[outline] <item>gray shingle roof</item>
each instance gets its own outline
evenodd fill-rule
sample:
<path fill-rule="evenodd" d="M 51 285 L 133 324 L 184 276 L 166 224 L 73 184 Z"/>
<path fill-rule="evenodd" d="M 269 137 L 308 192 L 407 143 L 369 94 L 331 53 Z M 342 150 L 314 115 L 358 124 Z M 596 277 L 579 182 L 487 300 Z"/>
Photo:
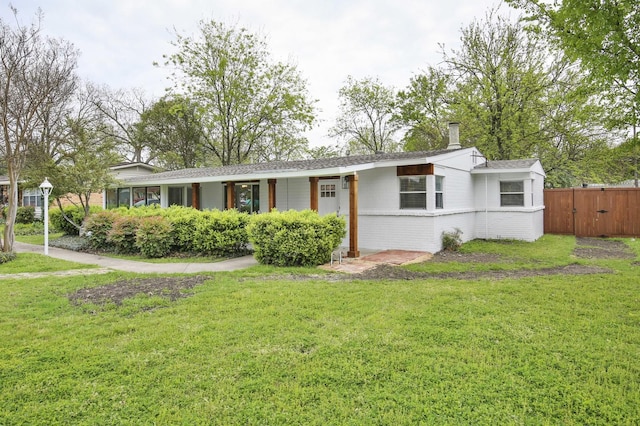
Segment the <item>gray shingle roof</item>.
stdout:
<path fill-rule="evenodd" d="M 259 173 L 317 170 L 345 167 L 384 161 L 412 159 L 423 159 L 454 151 L 452 150 L 440 150 L 434 151 L 387 153 L 363 155 L 306 160 L 282 161 L 252 164 L 234 165 L 211 168 L 194 168 L 170 171 L 131 178 L 124 180 L 139 182 L 145 181 L 198 178 L 220 176 L 230 176 L 249 175 Z"/>
<path fill-rule="evenodd" d="M 498 169 L 502 170 L 517 169 L 527 169 L 534 165 L 538 160 L 536 159 L 524 159 L 520 160 L 491 160 L 484 164 L 476 166 L 474 169 Z"/>

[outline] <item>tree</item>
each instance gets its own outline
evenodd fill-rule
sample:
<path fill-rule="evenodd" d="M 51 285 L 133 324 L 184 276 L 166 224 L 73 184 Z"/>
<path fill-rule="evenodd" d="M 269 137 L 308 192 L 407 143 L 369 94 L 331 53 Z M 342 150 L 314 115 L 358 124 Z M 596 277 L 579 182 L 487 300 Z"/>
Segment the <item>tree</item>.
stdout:
<path fill-rule="evenodd" d="M 200 37 L 188 37 L 176 33 L 177 40 L 172 43 L 179 51 L 167 57 L 166 65 L 173 65 L 179 73 L 173 76 L 176 92 L 182 92 L 199 106 L 198 113 L 204 129 L 204 143 L 206 148 L 221 165 L 244 163 L 255 159 L 254 154 L 270 145 L 299 143 L 300 135 L 314 122 L 313 105 L 308 99 L 306 84 L 293 64 L 272 63 L 264 39 L 250 33 L 244 28 L 237 28 L 213 21 L 200 21 Z"/>
<path fill-rule="evenodd" d="M 61 141 L 54 144 L 44 144 L 44 148 L 38 145 L 29 153 L 29 162 L 24 172 L 24 179 L 27 185 L 36 186 L 47 176 L 54 185 L 52 195 L 62 211 L 62 199 L 83 209 L 85 219 L 89 214 L 92 195 L 105 189 L 116 181 L 107 166 L 122 162 L 122 157 L 117 153 L 115 141 L 110 135 L 110 128 L 105 122 L 106 118 L 96 107 L 93 101 L 93 89 L 91 85 L 86 85 L 80 90 L 76 90 L 72 107 L 69 107 L 63 122 L 56 125 L 55 133 L 59 135 Z M 74 223 L 72 218 L 64 217 L 79 230 L 83 223 Z M 47 154 L 42 156 L 43 151 Z"/>
<path fill-rule="evenodd" d="M 587 84 L 583 74 L 574 64 L 541 38 L 525 31 L 522 25 L 508 20 L 490 11 L 484 21 L 475 21 L 462 30 L 460 50 L 443 54 L 448 73 L 456 83 L 450 96 L 452 113 L 461 124 L 463 143 L 476 145 L 489 159 L 501 160 L 534 157 L 541 159 L 547 173 L 547 181 L 554 186 L 565 186 L 583 182 L 589 172 L 602 171 L 596 164 L 589 164 L 589 151 L 595 149 L 601 154 L 609 153 L 602 122 L 602 110 L 594 87 Z"/>
<path fill-rule="evenodd" d="M 203 152 L 204 144 L 204 132 L 197 111 L 196 105 L 189 100 L 180 96 L 161 98 L 140 116 L 140 120 L 136 125 L 136 133 L 141 139 L 149 141 L 149 149 L 153 152 L 152 156 L 158 159 L 159 165 L 165 169 L 172 170 L 197 167 L 205 163 L 205 157 Z"/>
<path fill-rule="evenodd" d="M 600 80 L 606 81 L 622 87 L 627 87 L 637 95 L 637 89 L 640 85 L 640 23 L 640 12 L 637 0 L 565 0 L 561 2 L 540 0 L 506 0 L 510 5 L 525 10 L 529 21 L 534 23 L 532 29 L 543 32 L 559 45 L 570 58 L 577 60 L 590 71 L 591 75 Z"/>
<path fill-rule="evenodd" d="M 321 159 L 337 157 L 343 155 L 342 149 L 339 144 L 333 146 L 329 145 L 323 145 L 315 147 L 308 147 L 305 154 L 305 158 L 310 159 Z"/>
<path fill-rule="evenodd" d="M 348 146 L 348 151 L 356 153 L 373 153 L 386 151 L 391 152 L 396 151 L 399 147 L 393 138 L 395 133 L 399 128 L 398 123 L 392 120 L 394 113 L 394 90 L 384 86 L 378 79 L 366 78 L 358 81 L 349 75 L 345 84 L 339 91 L 340 105 L 340 113 L 336 120 L 335 126 L 330 129 L 329 135 L 333 137 L 339 137 L 345 140 Z"/>
<path fill-rule="evenodd" d="M 113 90 L 105 86 L 100 88 L 89 86 L 89 93 L 95 106 L 105 117 L 105 122 L 110 124 L 103 129 L 116 142 L 121 153 L 129 162 L 151 163 L 155 158 L 155 153 L 152 148 L 153 141 L 147 139 L 145 134 L 141 134 L 137 125 L 144 113 L 149 109 L 154 102 L 139 88 Z"/>
<path fill-rule="evenodd" d="M 540 142 L 541 131 L 540 114 L 543 109 L 545 93 L 549 83 L 547 77 L 550 71 L 546 65 L 548 53 L 545 47 L 537 38 L 528 36 L 520 25 L 490 11 L 483 22 L 476 20 L 462 30 L 460 49 L 443 53 L 444 60 L 456 84 L 452 104 L 457 120 L 465 124 L 466 138 L 472 141 L 488 158 L 497 160 L 521 158 L 531 155 L 536 144 Z"/>
<path fill-rule="evenodd" d="M 434 67 L 428 67 L 426 71 L 411 78 L 409 86 L 406 90 L 397 92 L 397 106 L 398 110 L 394 119 L 402 125 L 407 126 L 408 130 L 403 139 L 405 151 L 436 150 L 446 148 L 448 141 L 448 125 L 451 115 L 450 104 L 452 80 L 445 70 Z"/>
<path fill-rule="evenodd" d="M 4 252 L 12 251 L 14 240 L 14 226 L 18 203 L 18 182 L 31 146 L 39 139 L 47 138 L 45 120 L 47 114 L 53 107 L 66 104 L 76 87 L 76 78 L 74 73 L 78 54 L 71 44 L 64 41 L 45 37 L 40 33 L 41 13 L 37 15 L 36 20 L 29 26 L 21 25 L 18 21 L 17 9 L 12 9 L 16 24 L 15 29 L 0 18 L 0 121 L 2 145 L 2 153 L 5 158 L 10 185 L 7 217 L 2 248 Z"/>
<path fill-rule="evenodd" d="M 509 4 L 524 11 L 533 31 L 543 33 L 559 46 L 569 57 L 580 62 L 592 80 L 600 85 L 600 89 L 609 99 L 610 107 L 608 124 L 613 128 L 631 129 L 633 136 L 630 140 L 635 140 L 639 120 L 638 115 L 638 107 L 640 99 L 640 10 L 637 0 L 565 0 L 561 2 L 540 0 L 506 0 Z M 622 150 L 630 155 L 629 161 L 637 165 L 640 154 L 638 148 L 630 150 Z M 637 176 L 637 167 L 634 172 Z"/>

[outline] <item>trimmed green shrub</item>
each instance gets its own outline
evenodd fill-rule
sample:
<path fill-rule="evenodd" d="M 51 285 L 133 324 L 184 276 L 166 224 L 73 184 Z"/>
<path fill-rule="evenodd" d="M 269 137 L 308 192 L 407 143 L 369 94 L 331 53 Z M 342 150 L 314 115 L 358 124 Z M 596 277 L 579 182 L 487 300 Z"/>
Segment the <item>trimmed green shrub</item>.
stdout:
<path fill-rule="evenodd" d="M 114 210 L 123 215 L 141 217 L 160 216 L 164 215 L 164 209 L 158 204 L 152 204 L 147 206 L 127 207 L 121 207 Z"/>
<path fill-rule="evenodd" d="M 40 235 L 44 235 L 44 223 L 37 221 L 32 223 L 27 224 L 17 223 L 14 226 L 14 235 L 19 236 Z"/>
<path fill-rule="evenodd" d="M 109 210 L 105 210 L 90 215 L 85 222 L 85 231 L 91 247 L 95 249 L 105 250 L 109 251 L 114 249 L 114 245 L 108 240 L 108 235 L 113 227 L 113 223 L 119 216 L 116 212 Z"/>
<path fill-rule="evenodd" d="M 22 206 L 17 208 L 15 222 L 17 224 L 32 224 L 35 220 L 35 206 Z"/>
<path fill-rule="evenodd" d="M 246 252 L 248 243 L 248 238 L 246 227 L 249 221 L 249 215 L 246 213 L 241 213 L 234 209 L 222 211 L 217 210 L 201 212 L 195 223 L 195 229 L 193 229 L 193 248 L 197 251 L 210 255 L 219 256 L 238 255 Z"/>
<path fill-rule="evenodd" d="M 112 229 L 107 233 L 107 241 L 114 245 L 116 252 L 123 254 L 133 254 L 137 252 L 136 241 L 136 234 L 140 221 L 140 217 L 128 216 L 120 216 L 114 220 Z"/>
<path fill-rule="evenodd" d="M 66 235 L 72 235 L 76 236 L 79 235 L 79 230 L 72 224 L 67 221 L 59 208 L 54 208 L 49 210 L 49 219 L 51 224 L 58 230 Z M 65 206 L 64 211 L 65 215 L 71 219 L 75 224 L 82 225 L 84 218 L 84 209 L 80 206 Z M 102 208 L 97 206 L 90 206 L 90 214 L 102 211 Z"/>
<path fill-rule="evenodd" d="M 165 256 L 170 252 L 173 244 L 173 226 L 166 218 L 156 216 L 154 217 L 145 217 L 140 219 L 139 225 L 136 234 L 135 246 L 139 249 L 142 255 L 151 258 L 157 258 Z"/>
<path fill-rule="evenodd" d="M 330 261 L 331 254 L 340 244 L 346 233 L 346 221 L 334 214 L 322 216 L 312 210 L 279 212 L 275 210 L 271 212 L 253 216 L 247 230 L 256 258 L 260 263 L 281 266 L 316 266 Z"/>
<path fill-rule="evenodd" d="M 458 251 L 462 244 L 462 237 L 461 239 L 462 232 L 459 228 L 455 228 L 453 232 L 444 232 L 443 230 L 442 237 L 442 244 L 443 250 L 448 251 Z"/>
<path fill-rule="evenodd" d="M 181 252 L 192 252 L 195 250 L 193 242 L 195 233 L 195 226 L 198 219 L 203 213 L 190 207 L 173 206 L 163 211 L 165 217 L 169 220 L 173 227 L 174 243 L 173 250 Z"/>

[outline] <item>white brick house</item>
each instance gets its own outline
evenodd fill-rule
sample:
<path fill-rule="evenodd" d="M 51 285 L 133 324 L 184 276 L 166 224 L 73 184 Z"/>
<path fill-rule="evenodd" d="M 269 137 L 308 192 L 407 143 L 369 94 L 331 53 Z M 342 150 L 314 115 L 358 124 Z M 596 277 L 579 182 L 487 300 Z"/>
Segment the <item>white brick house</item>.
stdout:
<path fill-rule="evenodd" d="M 479 238 L 488 239 L 506 238 L 533 241 L 543 235 L 543 192 L 545 175 L 539 160 L 487 161 L 476 148 L 460 148 L 454 143 L 449 149 L 429 152 L 389 153 L 310 160 L 189 169 L 134 176 L 124 179 L 121 187 L 107 191 L 104 207 L 157 203 L 164 207 L 175 204 L 191 206 L 202 209 L 219 209 L 234 208 L 253 213 L 265 212 L 277 207 L 279 211 L 313 209 L 322 214 L 334 212 L 346 217 L 348 234 L 343 243 L 351 257 L 358 257 L 360 249 L 398 249 L 436 252 L 442 249 L 441 233 L 461 229 L 463 241 Z"/>

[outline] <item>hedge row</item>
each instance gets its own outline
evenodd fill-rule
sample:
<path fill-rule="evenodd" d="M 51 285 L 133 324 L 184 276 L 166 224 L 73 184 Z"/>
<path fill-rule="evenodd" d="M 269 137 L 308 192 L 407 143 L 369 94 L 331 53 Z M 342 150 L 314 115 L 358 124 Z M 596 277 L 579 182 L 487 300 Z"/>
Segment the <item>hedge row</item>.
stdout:
<path fill-rule="evenodd" d="M 70 235 L 75 236 L 79 235 L 79 230 L 65 218 L 65 216 L 72 220 L 76 224 L 82 225 L 84 217 L 84 212 L 83 208 L 76 206 L 65 206 L 62 211 L 58 208 L 53 208 L 49 209 L 49 220 L 51 225 L 57 230 L 64 233 L 66 235 Z M 102 211 L 102 208 L 97 206 L 90 206 L 90 214 Z"/>
<path fill-rule="evenodd" d="M 127 253 L 140 253 L 148 257 L 161 257 L 171 252 L 197 253 L 216 256 L 233 256 L 245 253 L 250 241 L 257 259 L 260 263 L 281 266 L 313 266 L 329 262 L 332 253 L 340 244 L 346 233 L 345 220 L 334 215 L 319 216 L 315 211 L 274 211 L 257 215 L 251 215 L 233 210 L 198 211 L 191 208 L 174 206 L 163 209 L 153 206 L 130 209 L 118 209 L 102 211 L 91 215 L 85 226 L 92 248 Z"/>
<path fill-rule="evenodd" d="M 117 209 L 104 211 L 93 214 L 88 218 L 85 228 L 92 248 L 132 254 L 140 253 L 148 257 L 161 257 L 171 252 L 197 253 L 216 256 L 234 256 L 246 252 L 248 243 L 246 228 L 250 215 L 235 210 L 219 211 L 200 211 L 189 208 L 175 206 L 165 209 L 150 206 L 131 209 Z"/>

